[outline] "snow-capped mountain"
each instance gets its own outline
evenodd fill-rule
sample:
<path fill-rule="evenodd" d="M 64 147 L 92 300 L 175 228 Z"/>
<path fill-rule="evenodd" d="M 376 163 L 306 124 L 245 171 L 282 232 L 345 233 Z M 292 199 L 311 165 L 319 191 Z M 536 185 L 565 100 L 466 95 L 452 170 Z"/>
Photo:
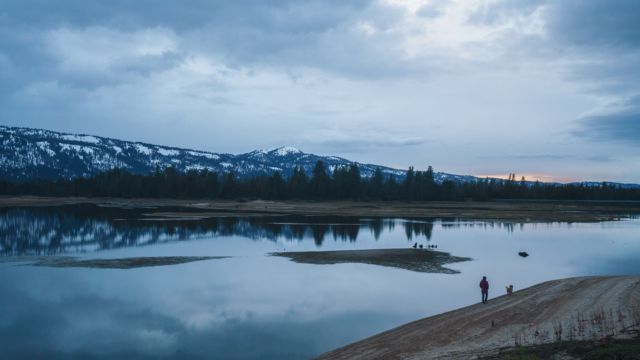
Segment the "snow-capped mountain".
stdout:
<path fill-rule="evenodd" d="M 146 174 L 172 165 L 179 171 L 198 170 L 207 170 L 220 173 L 233 172 L 240 177 L 249 177 L 278 171 L 288 177 L 296 166 L 301 166 L 309 175 L 318 160 L 322 160 L 329 171 L 338 167 L 356 163 L 339 157 L 308 154 L 290 146 L 266 150 L 259 150 L 237 155 L 163 146 L 139 142 L 132 142 L 90 135 L 60 133 L 48 130 L 0 126 L 0 141 L 2 145 L 0 163 L 0 178 L 12 180 L 48 179 L 86 177 L 115 168 L 122 168 L 134 173 Z M 362 176 L 370 178 L 378 167 L 387 176 L 403 177 L 406 171 L 374 165 L 358 163 Z"/>
<path fill-rule="evenodd" d="M 322 156 L 305 153 L 296 148 L 286 147 L 264 150 L 259 150 L 237 155 L 171 147 L 138 142 L 132 142 L 90 135 L 64 133 L 40 129 L 0 126 L 0 178 L 15 181 L 38 179 L 49 179 L 86 177 L 115 168 L 121 168 L 134 173 L 147 174 L 158 168 L 162 169 L 173 165 L 178 171 L 199 170 L 207 170 L 220 173 L 234 172 L 240 178 L 269 174 L 279 171 L 287 178 L 296 166 L 300 166 L 310 175 L 317 161 L 322 160 L 329 171 L 333 171 L 337 167 L 358 164 L 362 177 L 371 177 L 379 167 L 385 177 L 392 176 L 399 180 L 406 176 L 406 171 L 372 164 L 364 164 L 333 156 Z M 436 181 L 474 182 L 482 179 L 469 175 L 459 175 L 437 172 L 433 174 Z M 606 183 L 626 188 L 640 188 L 639 184 L 624 184 L 608 182 Z M 600 186 L 602 182 L 580 182 L 587 186 Z"/>

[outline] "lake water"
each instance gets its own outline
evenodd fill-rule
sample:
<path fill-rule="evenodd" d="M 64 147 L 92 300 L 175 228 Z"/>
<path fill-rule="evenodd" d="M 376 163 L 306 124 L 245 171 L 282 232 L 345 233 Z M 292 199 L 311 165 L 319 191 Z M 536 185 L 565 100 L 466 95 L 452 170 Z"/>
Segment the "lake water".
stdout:
<path fill-rule="evenodd" d="M 580 224 L 552 223 L 519 224 L 448 219 L 421 220 L 291 216 L 170 220 L 144 215 L 157 210 L 133 210 L 84 206 L 0 209 L 0 315 L 0 359 L 40 358 L 151 359 L 155 358 L 304 359 L 416 319 L 479 302 L 478 280 L 485 274 L 491 283 L 490 297 L 504 294 L 506 285 L 513 284 L 516 290 L 547 280 L 571 276 L 605 274 L 640 274 L 640 219 Z M 406 248 L 416 243 L 437 245 L 437 249 L 457 256 L 470 257 L 474 260 L 446 265 L 460 274 L 433 274 L 362 264 L 316 265 L 295 263 L 286 258 L 268 256 L 268 252 L 345 249 Z M 230 258 L 166 266 L 126 269 L 57 268 L 39 267 L 13 262 L 17 256 L 68 255 L 86 258 L 113 258 L 151 256 L 226 256 Z M 516 254 L 525 250 L 531 255 L 525 259 Z"/>

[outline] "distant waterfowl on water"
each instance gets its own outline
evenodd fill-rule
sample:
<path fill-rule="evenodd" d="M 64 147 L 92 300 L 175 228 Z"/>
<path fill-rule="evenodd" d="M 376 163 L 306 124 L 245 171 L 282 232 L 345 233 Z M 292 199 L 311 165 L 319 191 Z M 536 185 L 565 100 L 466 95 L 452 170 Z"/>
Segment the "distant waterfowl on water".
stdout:
<path fill-rule="evenodd" d="M 522 251 L 517 253 L 519 254 L 518 255 L 522 257 L 527 257 L 530 255 L 526 252 Z"/>

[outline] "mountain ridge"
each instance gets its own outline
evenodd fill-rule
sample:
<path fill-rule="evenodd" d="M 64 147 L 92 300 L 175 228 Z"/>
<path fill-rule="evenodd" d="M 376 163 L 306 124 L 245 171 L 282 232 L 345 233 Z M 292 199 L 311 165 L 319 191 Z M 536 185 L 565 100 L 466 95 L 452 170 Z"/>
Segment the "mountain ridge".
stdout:
<path fill-rule="evenodd" d="M 143 174 L 153 172 L 156 168 L 175 167 L 178 171 L 205 170 L 221 173 L 234 172 L 238 177 L 243 178 L 270 174 L 278 170 L 287 178 L 296 166 L 300 166 L 307 174 L 311 174 L 313 168 L 318 160 L 322 160 L 327 168 L 331 172 L 337 167 L 357 164 L 363 177 L 371 177 L 378 167 L 386 177 L 390 176 L 399 180 L 406 175 L 406 171 L 385 166 L 358 162 L 335 156 L 326 156 L 306 153 L 297 148 L 289 146 L 252 151 L 240 154 L 221 153 L 170 146 L 160 145 L 137 141 L 128 141 L 94 135 L 67 133 L 41 129 L 0 125 L 0 142 L 2 146 L 0 162 L 0 177 L 12 181 L 24 181 L 38 179 L 54 180 L 60 178 L 88 177 L 117 167 L 135 173 Z M 440 172 L 434 172 L 435 181 L 475 182 L 484 179 L 470 175 L 459 175 Z M 640 184 L 606 183 L 627 188 L 638 188 Z M 595 186 L 603 182 L 586 182 L 573 183 Z"/>
<path fill-rule="evenodd" d="M 115 168 L 119 168 L 136 173 L 149 173 L 157 168 L 173 166 L 179 171 L 198 170 L 208 170 L 214 172 L 227 173 L 232 171 L 242 178 L 268 174 L 278 171 L 289 177 L 295 166 L 300 166 L 309 174 L 317 161 L 322 160 L 331 172 L 335 167 L 357 164 L 363 176 L 368 177 L 372 176 L 376 168 L 380 168 L 385 176 L 403 177 L 406 171 L 383 166 L 361 163 L 335 156 L 323 156 L 305 153 L 296 148 L 286 146 L 263 150 L 256 150 L 236 155 L 154 144 L 136 141 L 127 141 L 111 138 L 85 134 L 74 134 L 41 129 L 4 126 L 0 125 L 0 142 L 2 146 L 0 164 L 0 177 L 7 179 L 20 181 L 36 179 L 48 179 L 86 177 Z"/>

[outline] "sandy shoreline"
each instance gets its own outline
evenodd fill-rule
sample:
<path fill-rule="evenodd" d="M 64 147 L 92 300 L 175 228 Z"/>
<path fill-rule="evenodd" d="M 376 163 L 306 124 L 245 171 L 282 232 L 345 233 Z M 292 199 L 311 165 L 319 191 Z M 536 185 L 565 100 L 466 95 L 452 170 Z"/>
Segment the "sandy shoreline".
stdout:
<path fill-rule="evenodd" d="M 368 202 L 334 201 L 319 202 L 303 201 L 265 201 L 261 200 L 245 201 L 214 200 L 151 199 L 97 198 L 63 197 L 0 196 L 0 207 L 61 206 L 65 205 L 88 204 L 112 207 L 148 209 L 149 215 L 170 219 L 190 219 L 223 216 L 264 216 L 275 215 L 340 216 L 375 217 L 446 218 L 501 221 L 510 222 L 592 222 L 622 219 L 640 215 L 640 202 L 528 202 L 524 201 L 462 202 Z M 182 208 L 177 210 L 167 211 L 166 208 Z"/>
<path fill-rule="evenodd" d="M 595 340 L 605 338 L 630 338 L 638 335 L 640 328 L 640 276 L 605 276 L 601 277 L 582 277 L 548 281 L 514 293 L 511 297 L 503 296 L 490 300 L 488 304 L 477 304 L 409 323 L 322 355 L 318 359 L 453 359 L 495 355 L 499 350 L 517 345 L 529 345 L 553 342 L 559 340 Z"/>

